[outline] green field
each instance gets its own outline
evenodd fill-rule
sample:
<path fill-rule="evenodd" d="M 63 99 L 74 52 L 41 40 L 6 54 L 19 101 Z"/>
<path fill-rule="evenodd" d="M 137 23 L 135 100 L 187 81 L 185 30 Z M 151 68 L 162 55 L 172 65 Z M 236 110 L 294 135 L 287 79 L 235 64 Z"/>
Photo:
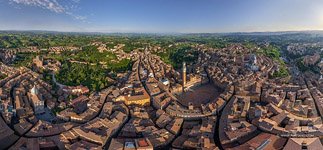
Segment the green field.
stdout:
<path fill-rule="evenodd" d="M 0 73 L 0 80 L 1 80 L 7 77 L 7 75 Z"/>

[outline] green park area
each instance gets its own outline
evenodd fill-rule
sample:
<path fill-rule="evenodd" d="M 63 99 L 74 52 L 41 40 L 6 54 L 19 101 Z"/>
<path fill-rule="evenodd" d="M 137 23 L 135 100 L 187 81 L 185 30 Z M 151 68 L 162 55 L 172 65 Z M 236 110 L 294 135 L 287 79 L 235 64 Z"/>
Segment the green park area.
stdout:
<path fill-rule="evenodd" d="M 75 60 L 85 62 L 92 63 L 107 62 L 111 62 L 112 60 L 116 60 L 116 55 L 111 52 L 106 51 L 100 52 L 96 49 L 98 48 L 94 46 L 86 46 L 85 48 L 84 46 L 82 50 L 78 52 L 74 55 L 69 58 L 71 58 Z"/>
<path fill-rule="evenodd" d="M 124 72 L 131 69 L 132 65 L 132 60 L 124 59 L 117 61 L 117 56 L 110 52 L 105 51 L 100 53 L 95 46 L 88 46 L 83 48 L 83 50 L 73 53 L 66 53 L 58 55 L 50 55 L 50 57 L 61 61 L 62 65 L 59 72 L 56 75 L 57 81 L 63 84 L 72 86 L 83 85 L 89 87 L 89 89 L 93 91 L 97 91 L 110 85 L 111 83 L 108 82 L 109 73 L 113 72 L 114 73 Z M 104 68 L 100 63 L 101 62 L 106 63 Z M 80 62 L 74 62 L 68 61 L 71 59 Z"/>
<path fill-rule="evenodd" d="M 61 67 L 61 70 L 56 74 L 56 78 L 58 82 L 66 85 L 72 86 L 83 85 L 88 87 L 89 89 L 94 90 L 99 90 L 109 85 L 109 84 L 106 78 L 107 76 L 107 71 L 96 65 L 93 66 L 88 64 L 80 64 L 76 63 L 64 62 Z"/>
<path fill-rule="evenodd" d="M 34 58 L 39 54 L 31 52 L 26 52 L 24 53 L 18 53 L 16 54 L 16 58 L 13 64 L 13 66 L 17 67 L 21 67 L 23 66 L 27 67 L 31 67 L 32 62 L 33 58 Z"/>
<path fill-rule="evenodd" d="M 7 75 L 0 73 L 0 80 L 1 80 L 7 77 Z"/>
<path fill-rule="evenodd" d="M 164 52 L 158 53 L 156 54 L 161 57 L 161 58 L 164 62 L 172 65 L 175 69 L 179 69 L 184 61 L 187 63 L 192 63 L 196 61 L 198 57 L 198 51 L 194 49 L 188 45 L 181 45 L 179 46 L 173 47 L 166 50 L 168 51 Z"/>

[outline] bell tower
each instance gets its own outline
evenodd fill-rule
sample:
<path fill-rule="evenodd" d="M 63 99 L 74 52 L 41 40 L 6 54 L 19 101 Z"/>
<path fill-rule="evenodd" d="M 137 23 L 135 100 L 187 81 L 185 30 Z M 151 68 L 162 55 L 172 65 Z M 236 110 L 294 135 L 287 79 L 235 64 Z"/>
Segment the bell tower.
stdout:
<path fill-rule="evenodd" d="M 182 91 L 183 93 L 185 88 L 186 82 L 186 62 L 183 62 L 182 67 L 182 83 L 183 81 L 182 86 Z"/>

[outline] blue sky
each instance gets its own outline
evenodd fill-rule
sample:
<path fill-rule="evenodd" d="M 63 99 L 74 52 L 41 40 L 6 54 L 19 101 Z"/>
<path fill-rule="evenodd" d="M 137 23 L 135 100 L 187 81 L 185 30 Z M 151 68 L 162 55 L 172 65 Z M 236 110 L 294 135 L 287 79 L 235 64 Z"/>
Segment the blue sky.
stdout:
<path fill-rule="evenodd" d="M 266 31 L 317 30 L 323 30 L 323 0 L 0 0 L 0 30 L 42 30 L 84 32 L 176 32 L 185 33 L 208 32 L 243 32 Z"/>

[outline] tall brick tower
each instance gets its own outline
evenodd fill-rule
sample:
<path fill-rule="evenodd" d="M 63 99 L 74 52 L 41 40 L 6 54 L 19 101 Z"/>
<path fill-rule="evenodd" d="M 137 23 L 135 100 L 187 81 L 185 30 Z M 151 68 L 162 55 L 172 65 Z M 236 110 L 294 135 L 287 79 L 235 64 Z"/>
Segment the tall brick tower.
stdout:
<path fill-rule="evenodd" d="M 183 93 L 185 88 L 186 82 L 186 62 L 183 62 L 182 69 L 182 83 L 183 81 L 182 86 L 182 91 Z"/>

